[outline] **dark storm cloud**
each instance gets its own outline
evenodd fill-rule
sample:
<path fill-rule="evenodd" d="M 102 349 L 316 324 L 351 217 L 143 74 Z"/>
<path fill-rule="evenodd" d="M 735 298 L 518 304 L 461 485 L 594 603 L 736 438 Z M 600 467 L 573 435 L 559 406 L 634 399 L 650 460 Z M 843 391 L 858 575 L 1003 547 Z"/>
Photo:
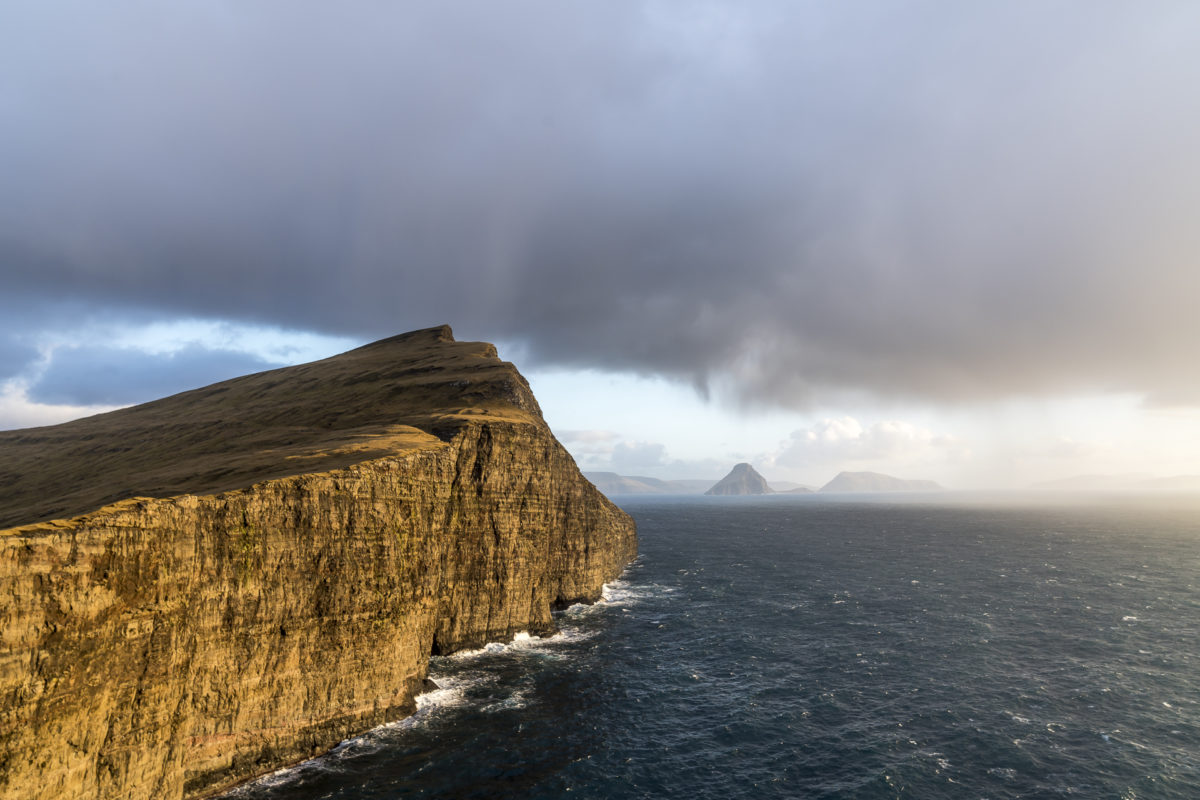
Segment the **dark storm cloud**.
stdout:
<path fill-rule="evenodd" d="M 1200 64 L 1193 45 L 1200 7 L 1187 3 L 1078 2 L 942 3 L 317 3 L 23 4 L 0 20 L 0 250 L 4 294 L 28 306 L 71 298 L 100 308 L 233 319 L 373 337 L 447 320 L 463 335 L 524 344 L 530 362 L 641 371 L 734 388 L 744 399 L 800 405 L 832 389 L 955 401 L 1016 393 L 1136 390 L 1164 403 L 1200 400 L 1198 255 Z"/>
<path fill-rule="evenodd" d="M 193 345 L 169 354 L 148 354 L 142 350 L 95 345 L 57 349 L 46 371 L 28 390 L 29 399 L 39 403 L 71 405 L 125 405 L 148 401 L 230 378 L 279 366 L 240 352 L 212 350 Z"/>

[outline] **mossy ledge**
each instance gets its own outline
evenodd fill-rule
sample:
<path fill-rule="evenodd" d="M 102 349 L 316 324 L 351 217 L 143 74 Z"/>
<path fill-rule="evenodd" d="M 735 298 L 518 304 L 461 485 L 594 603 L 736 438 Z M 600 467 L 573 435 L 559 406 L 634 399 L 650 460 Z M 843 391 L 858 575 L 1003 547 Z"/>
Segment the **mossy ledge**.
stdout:
<path fill-rule="evenodd" d="M 587 481 L 547 427 L 525 380 L 486 343 L 456 343 L 446 326 L 387 339 L 330 359 L 240 378 L 147 404 L 58 426 L 0 433 L 0 526 L 0 665 L 0 797 L 36 800 L 199 798 L 327 750 L 343 739 L 412 713 L 431 655 L 554 628 L 551 611 L 574 601 L 592 601 L 637 553 L 634 524 Z"/>

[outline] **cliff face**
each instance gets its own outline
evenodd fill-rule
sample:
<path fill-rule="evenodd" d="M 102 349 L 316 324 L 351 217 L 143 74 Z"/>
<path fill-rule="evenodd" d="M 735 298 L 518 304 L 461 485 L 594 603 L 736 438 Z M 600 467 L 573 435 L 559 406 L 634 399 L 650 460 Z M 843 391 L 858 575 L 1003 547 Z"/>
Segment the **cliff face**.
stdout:
<path fill-rule="evenodd" d="M 255 457 L 241 464 L 248 474 L 288 471 L 235 489 L 123 499 L 73 518 L 0 530 L 0 796 L 7 798 L 198 798 L 263 772 L 315 755 L 354 734 L 412 712 L 430 654 L 472 647 L 522 631 L 552 631 L 551 610 L 576 601 L 592 601 L 636 554 L 633 522 L 589 484 L 547 429 L 521 377 L 486 349 L 470 351 L 480 364 L 463 363 L 463 346 L 439 328 L 433 335 L 380 348 L 355 372 L 363 383 L 390 385 L 377 365 L 402 363 L 418 348 L 431 368 L 392 410 L 343 407 L 353 425 L 325 428 L 306 439 L 295 410 L 280 415 L 302 472 L 284 459 Z M 97 416 L 105 430 L 136 429 L 137 409 L 128 409 L 125 422 Z M 171 464 L 209 465 L 210 454 L 185 448 Z M 271 397 L 287 405 L 288 370 L 269 373 L 282 389 Z M 60 438 L 69 452 L 85 426 L 73 422 L 73 435 Z M 278 436 L 252 427 L 272 451 Z M 322 370 L 294 367 L 320 384 Z M 136 462 L 119 476 L 150 473 Z M 40 437 L 56 440 L 58 429 L 41 429 Z M 328 361 L 344 368 L 345 355 Z"/>

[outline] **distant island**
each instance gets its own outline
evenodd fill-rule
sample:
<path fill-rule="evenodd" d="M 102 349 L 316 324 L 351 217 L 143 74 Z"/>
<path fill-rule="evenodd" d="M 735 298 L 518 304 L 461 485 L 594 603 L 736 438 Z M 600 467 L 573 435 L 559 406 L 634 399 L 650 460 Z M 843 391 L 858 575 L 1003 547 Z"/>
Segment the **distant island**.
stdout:
<path fill-rule="evenodd" d="M 603 494 L 610 495 L 670 494 L 683 495 L 702 495 L 718 481 L 714 478 L 684 479 L 661 479 L 644 476 L 628 476 L 609 471 L 584 472 L 584 474 Z M 812 493 L 815 488 L 787 481 L 773 481 L 768 484 L 774 493 Z"/>
<path fill-rule="evenodd" d="M 842 472 L 819 489 L 791 482 L 769 482 L 748 463 L 743 462 L 734 466 L 730 473 L 718 481 L 710 479 L 682 479 L 670 480 L 641 476 L 625 476 L 612 472 L 589 472 L 583 474 L 605 495 L 680 494 L 720 496 L 786 494 L 923 491 L 939 491 L 945 488 L 930 480 L 909 480 L 873 472 Z"/>
<path fill-rule="evenodd" d="M 937 491 L 944 488 L 932 480 L 908 480 L 873 472 L 849 472 L 843 471 L 818 491 L 825 493 L 920 491 Z"/>
<path fill-rule="evenodd" d="M 712 479 L 694 479 L 666 480 L 642 476 L 625 476 L 612 472 L 587 472 L 583 474 L 589 480 L 605 495 L 624 494 L 701 494 L 714 483 Z"/>
<path fill-rule="evenodd" d="M 729 474 L 723 478 L 704 493 L 709 496 L 736 495 L 755 495 L 770 494 L 774 492 L 765 479 L 748 463 L 743 462 L 735 465 Z"/>

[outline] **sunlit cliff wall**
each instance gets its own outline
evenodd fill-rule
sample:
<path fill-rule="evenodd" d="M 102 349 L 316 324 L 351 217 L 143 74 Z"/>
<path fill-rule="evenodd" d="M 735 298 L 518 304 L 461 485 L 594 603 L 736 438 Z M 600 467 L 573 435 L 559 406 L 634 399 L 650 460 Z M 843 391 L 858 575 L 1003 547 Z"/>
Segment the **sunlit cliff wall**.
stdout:
<path fill-rule="evenodd" d="M 465 348 L 441 328 L 367 346 L 377 349 L 347 368 L 355 352 L 307 367 L 311 392 L 288 395 L 288 369 L 269 373 L 270 399 L 297 407 L 276 415 L 286 434 L 264 434 L 246 397 L 262 395 L 262 375 L 227 383 L 231 392 L 180 394 L 139 422 L 134 409 L 94 418 L 102 422 L 0 434 L 0 454 L 19 466 L 73 455 L 90 429 L 102 443 L 152 431 L 157 420 L 190 410 L 189 423 L 256 432 L 256 458 L 233 465 L 231 481 L 264 472 L 287 472 L 219 491 L 178 492 L 180 482 L 211 483 L 226 472 L 211 469 L 213 446 L 229 462 L 238 451 L 225 441 L 160 457 L 163 464 L 193 464 L 156 496 L 134 496 L 56 521 L 37 521 L 0 532 L 0 798 L 198 798 L 256 775 L 319 753 L 351 735 L 411 713 L 431 654 L 473 647 L 523 631 L 552 631 L 552 609 L 594 599 L 637 553 L 634 523 L 587 482 L 545 425 L 523 379 L 486 345 Z M 305 408 L 321 398 L 321 375 L 337 375 L 339 403 L 367 396 L 347 427 L 320 427 L 319 447 L 305 445 Z M 103 492 L 162 476 L 131 456 L 131 470 L 110 467 Z M 10 497 L 35 508 L 34 494 L 10 478 L 7 521 L 17 515 Z M 206 419 L 206 397 L 235 398 Z M 389 377 L 379 364 L 409 364 Z"/>

